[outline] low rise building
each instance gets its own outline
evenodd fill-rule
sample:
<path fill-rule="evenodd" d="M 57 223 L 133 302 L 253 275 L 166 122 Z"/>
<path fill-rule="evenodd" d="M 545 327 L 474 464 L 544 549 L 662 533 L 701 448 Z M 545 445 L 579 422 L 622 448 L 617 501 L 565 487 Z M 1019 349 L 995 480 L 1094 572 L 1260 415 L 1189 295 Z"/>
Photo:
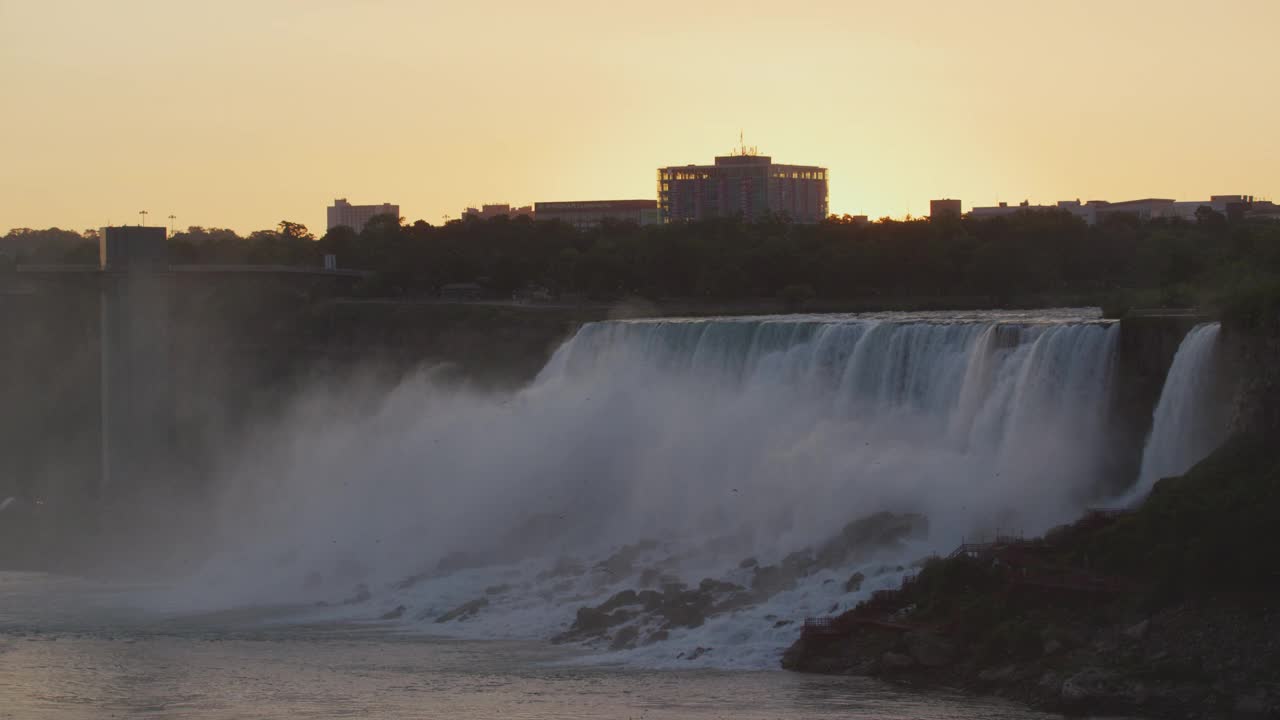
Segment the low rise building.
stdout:
<path fill-rule="evenodd" d="M 557 220 L 581 228 L 598 226 L 605 221 L 628 222 L 644 225 L 657 224 L 660 220 L 657 200 L 639 200 L 606 200 L 584 201 L 538 202 L 534 205 L 536 219 L 540 221 Z"/>
<path fill-rule="evenodd" d="M 516 218 L 522 216 L 535 217 L 535 211 L 533 206 L 518 206 L 514 207 L 508 204 L 483 204 L 479 209 L 472 207 L 465 208 L 461 215 L 462 219 L 474 218 L 484 220 L 500 217 Z"/>

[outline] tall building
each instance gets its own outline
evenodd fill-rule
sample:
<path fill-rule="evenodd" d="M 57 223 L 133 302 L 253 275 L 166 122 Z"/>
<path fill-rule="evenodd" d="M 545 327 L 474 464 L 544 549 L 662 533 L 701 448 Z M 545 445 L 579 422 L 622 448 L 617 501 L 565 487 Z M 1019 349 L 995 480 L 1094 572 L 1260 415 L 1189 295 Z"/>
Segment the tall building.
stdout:
<path fill-rule="evenodd" d="M 335 200 L 333 205 L 327 208 L 327 229 L 331 230 L 339 226 L 348 226 L 359 232 L 375 216 L 387 214 L 393 215 L 398 219 L 400 215 L 399 205 L 385 203 L 380 205 L 352 205 L 344 197 Z"/>
<path fill-rule="evenodd" d="M 640 225 L 648 225 L 660 222 L 657 200 L 607 200 L 587 201 L 541 202 L 535 203 L 535 216 L 539 221 L 550 220 L 558 220 L 580 228 L 597 226 L 606 220 L 636 223 Z"/>
<path fill-rule="evenodd" d="M 713 165 L 694 165 L 666 167 L 658 169 L 658 186 L 659 208 L 665 221 L 699 220 L 717 217 L 741 216 L 748 219 L 755 219 L 771 213 L 788 215 L 795 222 L 814 223 L 824 220 L 828 214 L 828 169 L 815 166 L 773 164 L 771 157 L 758 155 L 755 150 L 744 146 L 732 155 L 716 157 Z"/>
<path fill-rule="evenodd" d="M 944 215 L 951 215 L 958 218 L 962 215 L 962 201 L 957 199 L 937 199 L 930 201 L 930 218 L 938 218 Z"/>

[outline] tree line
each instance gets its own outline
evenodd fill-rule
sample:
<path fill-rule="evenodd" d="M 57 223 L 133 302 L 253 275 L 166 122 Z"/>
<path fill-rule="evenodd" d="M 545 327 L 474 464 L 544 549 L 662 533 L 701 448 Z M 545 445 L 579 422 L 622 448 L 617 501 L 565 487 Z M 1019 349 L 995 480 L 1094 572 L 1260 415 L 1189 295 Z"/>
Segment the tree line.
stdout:
<path fill-rule="evenodd" d="M 242 236 L 228 229 L 191 227 L 170 236 L 172 263 L 320 265 L 325 254 L 335 254 L 342 267 L 375 271 L 360 292 L 372 295 L 430 297 L 449 283 L 476 283 L 499 298 L 528 287 L 545 288 L 551 295 L 603 299 L 631 296 L 729 301 L 800 294 L 829 300 L 983 297 L 996 304 L 1038 295 L 1107 298 L 1123 292 L 1152 304 L 1194 304 L 1206 293 L 1280 277 L 1280 223 L 1258 220 L 1232 221 L 1216 213 L 1203 213 L 1195 220 L 1143 220 L 1118 214 L 1091 227 L 1067 212 L 1036 210 L 995 218 L 884 219 L 870 223 L 834 216 L 819 224 L 796 224 L 778 216 L 750 222 L 734 218 L 650 226 L 610 222 L 584 230 L 555 221 L 535 221 L 526 217 L 456 220 L 440 226 L 388 216 L 375 217 L 360 231 L 341 226 L 317 237 L 302 224 L 289 222 Z M 51 230 L 14 229 L 0 239 L 0 251 L 10 263 L 96 263 L 96 231 Z"/>

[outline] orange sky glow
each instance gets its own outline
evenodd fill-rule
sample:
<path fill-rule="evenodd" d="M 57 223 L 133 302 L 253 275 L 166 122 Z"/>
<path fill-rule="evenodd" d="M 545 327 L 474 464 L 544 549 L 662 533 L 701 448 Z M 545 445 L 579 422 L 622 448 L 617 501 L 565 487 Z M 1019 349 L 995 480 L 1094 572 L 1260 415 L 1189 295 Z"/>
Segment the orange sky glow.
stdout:
<path fill-rule="evenodd" d="M 170 0 L 0 0 L 0 233 L 14 227 L 87 228 L 138 221 L 137 210 L 148 209 L 153 224 L 173 213 L 179 225 L 230 227 L 244 233 L 291 219 L 323 232 L 325 207 L 337 196 L 359 203 L 398 202 L 406 219 L 439 223 L 469 204 L 654 197 L 657 166 L 706 162 L 736 146 L 739 132 L 776 161 L 829 166 L 831 211 L 876 217 L 926 214 L 930 197 L 957 197 L 971 205 L 1068 199 L 1205 198 L 1211 194 L 1280 195 L 1280 56 L 1275 47 L 1280 1 L 1133 0 L 924 2 L 919 0 L 792 0 L 786 3 L 712 0 L 589 1 L 233 0 L 205 3 Z"/>

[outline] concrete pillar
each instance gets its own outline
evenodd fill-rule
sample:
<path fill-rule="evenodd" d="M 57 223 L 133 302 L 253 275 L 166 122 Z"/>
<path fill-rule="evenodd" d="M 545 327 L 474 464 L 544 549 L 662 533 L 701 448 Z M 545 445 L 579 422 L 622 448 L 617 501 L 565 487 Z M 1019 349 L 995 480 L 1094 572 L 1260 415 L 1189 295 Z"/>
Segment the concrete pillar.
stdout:
<path fill-rule="evenodd" d="M 104 504 L 141 498 L 149 487 L 155 487 L 173 445 L 175 400 L 171 361 L 170 286 L 166 232 L 164 227 L 111 227 L 102 229 L 100 240 L 100 264 L 103 271 L 101 313 L 101 356 L 102 470 L 97 496 Z"/>

